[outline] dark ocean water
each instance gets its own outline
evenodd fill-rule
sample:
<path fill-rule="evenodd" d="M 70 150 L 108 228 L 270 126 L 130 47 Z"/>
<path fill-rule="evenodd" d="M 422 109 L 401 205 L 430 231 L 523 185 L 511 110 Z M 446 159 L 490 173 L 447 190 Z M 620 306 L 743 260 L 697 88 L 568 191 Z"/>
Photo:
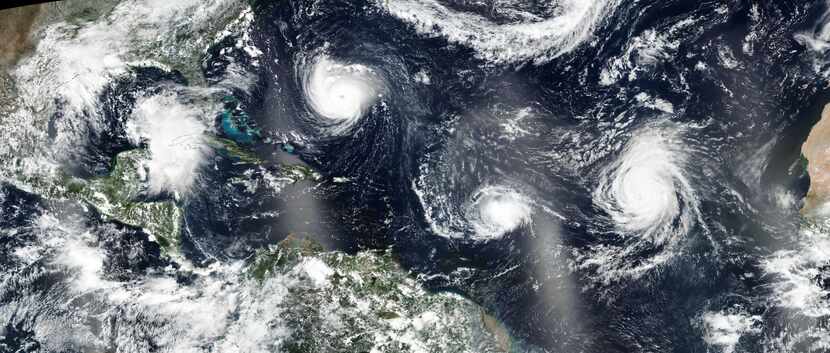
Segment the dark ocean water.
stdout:
<path fill-rule="evenodd" d="M 710 352 L 700 317 L 706 312 L 738 307 L 747 315 L 762 317 L 764 325 L 741 339 L 736 352 L 773 351 L 773 339 L 821 325 L 821 320 L 801 320 L 771 303 L 773 277 L 766 275 L 760 262 L 778 250 L 798 246 L 792 240 L 800 225 L 798 208 L 810 182 L 800 161 L 800 147 L 830 96 L 826 81 L 815 72 L 815 55 L 793 36 L 814 30 L 828 6 L 817 1 L 622 1 L 600 20 L 589 39 L 571 51 L 538 65 L 523 61 L 503 63 L 484 60 L 475 49 L 440 36 L 423 36 L 412 26 L 367 1 L 256 1 L 253 40 L 264 56 L 255 67 L 230 38 L 206 52 L 202 70 L 209 83 L 218 83 L 233 62 L 257 74 L 255 89 L 233 93 L 262 135 L 245 145 L 271 169 L 284 162 L 310 165 L 326 178 L 348 177 L 348 183 L 298 182 L 277 194 L 264 192 L 251 196 L 228 182 L 246 169 L 219 154 L 192 194 L 181 201 L 185 214 L 184 255 L 200 263 L 250 257 L 257 248 L 282 240 L 288 233 L 313 237 L 330 248 L 350 251 L 391 248 L 401 264 L 435 291 L 455 291 L 479 303 L 504 322 L 517 342 L 555 352 Z M 684 156 L 682 162 L 657 163 L 657 176 L 672 175 L 679 211 L 663 228 L 679 235 L 664 243 L 642 242 L 625 233 L 597 200 L 597 190 L 609 168 L 644 131 L 676 131 L 678 144 L 669 153 Z M 322 53 L 336 61 L 370 67 L 382 83 L 384 94 L 348 129 L 333 134 L 309 104 L 304 82 L 314 58 Z M 105 174 L 116 153 L 132 147 L 121 132 L 137 93 L 165 89 L 167 84 L 187 84 L 180 75 L 150 69 L 135 70 L 134 75 L 102 93 L 109 133 L 92 137 L 76 162 L 81 176 Z M 465 205 L 481 186 L 506 183 L 534 201 L 532 219 L 496 238 L 481 242 L 464 224 Z M 111 247 L 141 248 L 138 257 L 122 258 L 111 266 L 136 270 L 165 266 L 156 246 L 127 226 L 104 223 Z M 0 229 L 19 229 L 38 212 L 36 197 L 4 185 Z M 477 13 L 496 21 L 510 21 L 474 2 L 442 1 L 455 11 Z M 531 113 L 518 137 L 506 137 L 503 123 L 525 110 Z M 791 351 L 811 351 L 815 339 L 789 336 Z M 1 237 L 0 244 L 8 251 L 25 238 Z M 603 82 L 616 61 L 620 72 L 611 83 Z M 777 198 L 783 192 L 797 201 L 782 207 Z M 543 4 L 529 1 L 528 9 L 544 15 Z M 8 341 L 27 336 L 7 327 Z M 412 79 L 420 72 L 428 72 L 429 84 Z M 634 249 L 609 256 L 598 249 Z M 638 267 L 663 258 L 657 265 L 638 272 Z M 287 142 L 297 149 L 291 154 L 280 148 Z M 248 217 L 277 211 L 275 218 Z M 84 215 L 85 222 L 98 222 L 95 215 Z"/>
<path fill-rule="evenodd" d="M 784 245 L 783 238 L 797 230 L 796 207 L 782 210 L 768 191 L 783 188 L 800 198 L 806 193 L 807 178 L 798 161 L 799 149 L 828 96 L 824 82 L 816 78 L 804 47 L 793 39 L 793 33 L 809 30 L 825 10 L 823 3 L 777 1 L 767 2 L 625 1 L 600 22 L 589 44 L 541 65 L 491 63 L 478 58 L 475 51 L 439 36 L 425 39 L 410 26 L 360 1 L 313 3 L 292 1 L 257 6 L 256 39 L 267 58 L 258 90 L 250 96 L 251 113 L 263 129 L 280 139 L 292 139 L 286 132 L 297 131 L 302 136 L 300 157 L 326 175 L 347 176 L 353 181 L 324 196 L 321 219 L 336 225 L 334 233 L 347 249 L 392 247 L 406 267 L 431 278 L 428 283 L 438 290 L 458 291 L 485 305 L 506 322 L 515 336 L 554 351 L 627 352 L 701 352 L 707 350 L 694 319 L 706 308 L 738 304 L 759 315 L 776 316 L 764 303 L 765 284 L 757 260 Z M 695 224 L 682 241 L 680 255 L 642 277 L 595 285 L 596 272 L 590 268 L 574 269 L 574 251 L 605 242 L 622 242 L 591 199 L 600 171 L 619 151 L 600 152 L 607 146 L 626 142 L 637 130 L 656 122 L 684 127 L 684 148 L 694 152 L 684 168 L 698 196 L 702 224 Z M 533 190 L 533 196 L 561 214 L 563 219 L 536 214 L 531 227 L 522 227 L 497 240 L 485 242 L 439 237 L 431 229 L 413 185 L 433 158 L 458 166 L 452 172 L 427 174 L 430 184 L 459 203 L 481 183 L 504 177 Z M 371 67 L 383 76 L 390 92 L 343 137 L 320 134 L 304 101 L 301 72 L 303 58 L 323 47 L 330 57 Z M 544 116 L 531 122 L 536 136 L 507 141 L 497 139 L 499 113 L 527 106 Z M 629 49 L 631 41 L 649 31 L 670 37 L 676 44 L 669 50 L 655 54 L 663 59 L 648 63 L 648 47 Z M 599 84 L 604 63 L 619 57 L 628 58 L 640 72 L 609 85 Z M 640 92 L 661 98 L 673 105 L 673 113 L 659 112 L 637 103 Z M 768 143 L 769 160 L 761 165 L 749 165 L 745 162 Z M 430 86 L 418 85 L 410 78 L 417 71 L 430 72 Z M 762 351 L 761 338 L 743 340 L 744 351 Z M 731 68 L 716 64 L 723 61 L 724 47 L 737 65 Z M 750 32 L 755 36 L 750 53 L 742 47 Z M 686 18 L 694 24 L 677 30 L 671 26 Z M 755 184 L 744 177 L 750 173 L 761 173 Z M 661 249 L 650 249 L 639 254 L 647 258 Z M 768 325 L 766 335 L 785 328 Z M 708 63 L 706 70 L 694 70 L 698 62 Z"/>

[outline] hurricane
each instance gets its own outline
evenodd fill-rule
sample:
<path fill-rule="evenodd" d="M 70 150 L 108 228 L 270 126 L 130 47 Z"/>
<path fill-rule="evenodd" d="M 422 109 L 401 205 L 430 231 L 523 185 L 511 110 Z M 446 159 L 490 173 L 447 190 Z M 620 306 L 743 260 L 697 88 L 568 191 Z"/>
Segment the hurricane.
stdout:
<path fill-rule="evenodd" d="M 435 209 L 434 206 L 425 205 L 432 231 L 437 235 L 445 237 L 467 239 L 475 241 L 482 241 L 497 240 L 506 234 L 531 224 L 535 206 L 531 199 L 510 187 L 499 185 L 488 185 L 480 188 L 467 196 L 462 207 L 455 209 Z M 421 202 L 429 202 L 422 193 Z"/>
<path fill-rule="evenodd" d="M 477 191 L 470 198 L 465 215 L 470 221 L 475 233 L 474 237 L 478 239 L 497 239 L 505 234 L 531 222 L 531 217 L 533 212 L 532 203 L 527 197 L 512 189 L 501 186 L 487 186 Z"/>
<path fill-rule="evenodd" d="M 322 128 L 334 134 L 343 133 L 355 125 L 364 115 L 384 94 L 384 83 L 375 71 L 368 67 L 360 64 L 346 64 L 338 62 L 324 54 L 320 54 L 312 59 L 310 64 L 303 67 L 303 91 L 311 109 L 322 118 L 319 124 Z"/>
<path fill-rule="evenodd" d="M 163 95 L 142 98 L 137 103 L 137 107 L 125 130 L 135 145 L 145 143 L 149 145 L 150 157 L 144 164 L 143 168 L 146 169 L 148 189 L 151 193 L 170 192 L 182 195 L 189 191 L 211 152 L 206 141 L 207 126 L 200 118 L 201 114 L 200 107 L 183 104 L 171 92 Z"/>
<path fill-rule="evenodd" d="M 678 132 L 657 128 L 648 128 L 633 137 L 617 158 L 601 171 L 599 182 L 593 194 L 594 203 L 606 212 L 619 232 L 626 236 L 638 237 L 657 246 L 665 245 L 685 236 L 699 216 L 699 209 L 697 196 L 691 182 L 687 177 L 688 169 L 687 158 L 683 151 L 683 146 Z"/>
<path fill-rule="evenodd" d="M 826 0 L 775 1 L 587 0 L 62 0 L 0 10 L 0 248 L 0 352 L 143 352 L 602 353 L 827 353 L 830 348 L 830 215 L 830 29 L 830 3 Z"/>

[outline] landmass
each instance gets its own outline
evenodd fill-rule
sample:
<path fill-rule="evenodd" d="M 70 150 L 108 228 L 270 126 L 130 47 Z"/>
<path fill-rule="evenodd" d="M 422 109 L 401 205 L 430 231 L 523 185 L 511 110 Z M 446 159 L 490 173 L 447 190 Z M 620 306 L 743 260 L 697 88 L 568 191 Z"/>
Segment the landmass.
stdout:
<path fill-rule="evenodd" d="M 448 352 L 493 353 L 510 351 L 513 343 L 507 328 L 472 300 L 454 293 L 429 291 L 412 274 L 400 267 L 390 251 L 363 251 L 353 254 L 329 250 L 309 240 L 290 236 L 282 242 L 260 249 L 248 264 L 248 276 L 260 286 L 285 285 L 285 300 L 281 302 L 282 322 L 297 329 L 286 338 L 282 346 L 288 352 L 329 351 L 394 352 Z M 144 162 L 150 158 L 150 151 L 141 147 L 119 153 L 110 172 L 102 176 L 82 178 L 48 170 L 36 174 L 22 167 L 21 159 L 15 159 L 14 169 L 0 174 L 0 180 L 6 178 L 25 189 L 51 200 L 71 200 L 97 211 L 103 218 L 140 228 L 159 244 L 163 254 L 175 261 L 182 260 L 180 250 L 184 209 L 177 200 L 144 198 L 147 178 Z M 8 70 L 36 46 L 37 31 L 49 22 L 62 21 L 72 24 L 94 20 L 110 12 L 118 0 L 92 0 L 87 2 L 57 3 L 30 6 L 0 11 L 0 113 L 13 108 L 18 98 Z M 234 97 L 224 97 L 227 106 L 221 117 L 221 135 L 207 135 L 207 143 L 216 152 L 240 164 L 261 165 L 266 163 L 248 146 L 262 137 Z M 201 49 L 193 39 L 186 48 L 159 60 L 177 63 L 174 68 L 183 70 L 191 81 L 199 82 Z M 289 184 L 303 180 L 321 181 L 324 177 L 308 165 L 294 163 L 275 166 L 273 176 Z M 293 145 L 287 144 L 282 147 L 288 153 L 294 153 Z M 347 178 L 333 178 L 333 182 L 348 182 Z M 218 21 L 213 29 L 222 28 L 223 21 Z"/>
<path fill-rule="evenodd" d="M 88 0 L 81 2 L 56 2 L 24 6 L 7 9 L 0 11 L 0 71 L 5 72 L 7 68 L 15 64 L 21 57 L 34 48 L 36 43 L 33 34 L 36 30 L 46 24 L 64 20 L 72 22 L 88 21 L 94 19 L 111 11 L 119 0 Z"/>
<path fill-rule="evenodd" d="M 508 334 L 498 321 L 470 300 L 453 293 L 427 291 L 420 283 L 398 265 L 390 251 L 362 251 L 352 255 L 336 251 L 325 251 L 322 246 L 311 240 L 289 235 L 286 239 L 275 245 L 259 251 L 247 273 L 263 287 L 275 280 L 292 285 L 279 305 L 287 326 L 295 329 L 282 343 L 281 349 L 286 352 L 419 352 L 490 353 L 509 352 L 510 346 Z"/>
<path fill-rule="evenodd" d="M 0 66 L 5 67 L 14 64 L 23 53 L 32 48 L 32 45 L 30 33 L 42 9 L 42 5 L 31 5 L 4 10 L 0 12 Z"/>
<path fill-rule="evenodd" d="M 821 119 L 814 125 L 801 149 L 802 156 L 807 162 L 807 169 L 810 179 L 810 183 L 809 190 L 804 200 L 801 213 L 806 216 L 821 216 L 829 214 L 828 201 L 830 201 L 830 103 L 823 108 Z"/>

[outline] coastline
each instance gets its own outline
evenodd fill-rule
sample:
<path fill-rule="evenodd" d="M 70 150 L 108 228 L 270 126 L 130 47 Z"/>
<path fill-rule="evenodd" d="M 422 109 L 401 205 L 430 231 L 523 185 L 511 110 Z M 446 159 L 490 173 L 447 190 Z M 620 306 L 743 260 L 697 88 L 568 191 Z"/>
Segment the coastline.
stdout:
<path fill-rule="evenodd" d="M 810 217 L 824 215 L 828 211 L 826 206 L 830 200 L 830 152 L 830 118 L 830 104 L 824 106 L 819 120 L 812 128 L 806 140 L 801 148 L 801 154 L 807 161 L 807 169 L 810 179 L 809 191 L 805 197 L 803 205 L 801 209 L 801 214 Z"/>

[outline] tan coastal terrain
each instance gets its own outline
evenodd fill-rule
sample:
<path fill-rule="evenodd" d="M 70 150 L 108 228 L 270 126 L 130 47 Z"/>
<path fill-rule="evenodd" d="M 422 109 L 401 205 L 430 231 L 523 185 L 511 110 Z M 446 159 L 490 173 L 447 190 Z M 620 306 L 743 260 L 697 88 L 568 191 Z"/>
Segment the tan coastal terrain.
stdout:
<path fill-rule="evenodd" d="M 42 7 L 40 4 L 9 9 L 0 10 L 0 112 L 5 112 L 11 105 L 15 96 L 15 88 L 12 80 L 9 74 L 9 69 L 24 53 L 33 48 L 33 44 L 31 40 L 31 33 L 39 16 Z"/>
<path fill-rule="evenodd" d="M 11 77 L 10 72 L 15 64 L 36 46 L 37 31 L 45 25 L 59 21 L 81 22 L 95 18 L 112 10 L 118 0 L 84 0 L 82 1 L 70 1 L 52 2 L 0 10 L 0 118 L 12 108 L 16 97 L 15 84 Z"/>
<path fill-rule="evenodd" d="M 41 11 L 42 5 L 29 5 L 0 11 L 0 66 L 7 66 L 12 64 L 24 53 L 32 47 L 32 43 L 30 39 L 30 33 Z"/>
<path fill-rule="evenodd" d="M 0 66 L 5 68 L 15 63 L 19 57 L 28 50 L 32 48 L 32 43 L 30 34 L 41 12 L 43 5 L 31 5 L 0 10 Z"/>
<path fill-rule="evenodd" d="M 807 170 L 810 177 L 810 186 L 801 211 L 805 216 L 813 216 L 830 214 L 825 206 L 830 200 L 830 103 L 823 108 L 821 118 L 813 127 L 806 141 L 802 146 L 801 153 L 808 162 Z"/>
<path fill-rule="evenodd" d="M 71 1 L 51 2 L 40 4 L 24 6 L 0 10 L 0 69 L 5 70 L 36 45 L 33 34 L 35 30 L 47 24 L 59 21 L 80 22 L 96 18 L 101 15 L 110 12 L 119 0 L 85 0 L 81 1 Z"/>

